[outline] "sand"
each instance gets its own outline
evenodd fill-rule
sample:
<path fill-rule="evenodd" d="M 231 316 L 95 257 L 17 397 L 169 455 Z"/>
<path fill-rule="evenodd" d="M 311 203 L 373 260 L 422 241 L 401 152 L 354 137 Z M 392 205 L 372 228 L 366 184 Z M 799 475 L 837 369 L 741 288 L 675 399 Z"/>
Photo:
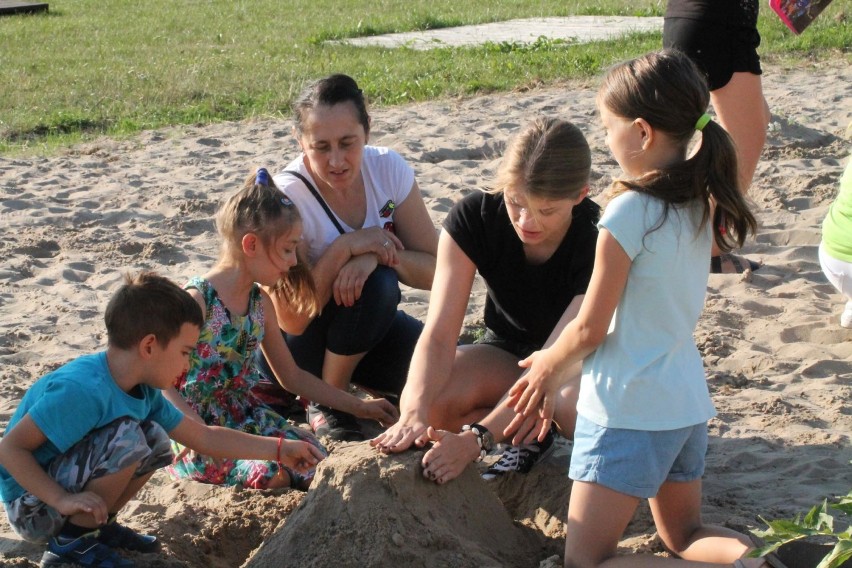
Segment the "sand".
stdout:
<path fill-rule="evenodd" d="M 852 120 L 852 70 L 843 61 L 793 70 L 768 67 L 763 80 L 773 116 L 769 136 L 751 193 L 762 228 L 743 250 L 766 265 L 750 277 L 710 276 L 706 307 L 696 332 L 718 416 L 711 421 L 704 508 L 706 520 L 737 528 L 759 526 L 759 517 L 789 516 L 852 488 L 852 332 L 838 327 L 841 299 L 821 274 L 817 258 L 821 222 L 852 147 L 845 130 Z M 78 355 L 101 349 L 105 341 L 101 314 L 123 271 L 154 269 L 179 281 L 203 272 L 216 260 L 217 242 L 211 217 L 221 198 L 235 191 L 249 169 L 261 165 L 278 170 L 297 153 L 289 119 L 272 119 L 150 131 L 124 140 L 102 139 L 70 148 L 54 157 L 0 159 L 0 426 L 4 427 L 27 387 L 40 376 Z M 558 566 L 570 483 L 565 473 L 571 447 L 563 443 L 556 454 L 531 474 L 485 484 L 473 468 L 448 487 L 437 488 L 419 478 L 414 454 L 393 458 L 377 458 L 366 445 L 341 446 L 321 469 L 314 492 L 250 491 L 174 482 L 159 473 L 122 515 L 125 524 L 160 535 L 164 545 L 161 553 L 136 556 L 139 566 L 208 567 L 311 565 L 374 566 Z M 595 81 L 521 92 L 374 110 L 371 142 L 395 148 L 412 164 L 436 228 L 456 200 L 490 181 L 507 140 L 531 118 L 540 114 L 568 119 L 586 132 L 593 150 L 593 194 L 598 196 L 618 169 L 606 148 L 594 107 Z M 0 566 L 35 567 L 43 550 L 14 536 L 4 518 L 0 522 Z M 641 507 L 622 542 L 622 551 L 662 551 L 646 507 Z M 415 316 L 424 318 L 429 293 L 405 290 L 403 307 Z M 484 288 L 476 285 L 465 324 L 469 331 L 481 322 Z M 489 556 L 494 537 L 523 555 Z"/>

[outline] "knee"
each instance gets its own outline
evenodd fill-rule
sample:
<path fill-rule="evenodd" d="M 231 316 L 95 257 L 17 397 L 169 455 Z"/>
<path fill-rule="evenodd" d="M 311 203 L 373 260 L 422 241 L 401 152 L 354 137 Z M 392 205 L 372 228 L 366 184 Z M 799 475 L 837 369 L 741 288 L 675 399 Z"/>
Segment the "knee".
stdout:
<path fill-rule="evenodd" d="M 363 287 L 359 302 L 367 304 L 371 312 L 378 310 L 387 311 L 395 313 L 401 297 L 398 276 L 395 270 L 385 266 L 378 266 L 368 278 Z"/>

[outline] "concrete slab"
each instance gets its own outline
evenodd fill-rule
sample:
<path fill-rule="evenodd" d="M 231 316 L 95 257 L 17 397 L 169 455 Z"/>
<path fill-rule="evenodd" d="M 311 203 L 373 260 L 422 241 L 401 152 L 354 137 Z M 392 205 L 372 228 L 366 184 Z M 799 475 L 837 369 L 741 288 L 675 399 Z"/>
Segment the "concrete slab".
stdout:
<path fill-rule="evenodd" d="M 477 25 L 438 29 L 419 32 L 409 32 L 348 39 L 332 42 L 358 46 L 379 46 L 391 48 L 404 47 L 420 50 L 425 50 L 441 47 L 478 45 L 488 41 L 496 43 L 508 42 L 531 43 L 542 37 L 580 43 L 617 38 L 635 32 L 650 32 L 662 30 L 663 18 L 659 17 L 579 16 L 521 19 Z"/>
<path fill-rule="evenodd" d="M 49 6 L 48 3 L 34 2 L 27 2 L 8 0 L 0 0 L 0 15 L 27 13 L 31 13 L 43 11 L 47 11 Z"/>

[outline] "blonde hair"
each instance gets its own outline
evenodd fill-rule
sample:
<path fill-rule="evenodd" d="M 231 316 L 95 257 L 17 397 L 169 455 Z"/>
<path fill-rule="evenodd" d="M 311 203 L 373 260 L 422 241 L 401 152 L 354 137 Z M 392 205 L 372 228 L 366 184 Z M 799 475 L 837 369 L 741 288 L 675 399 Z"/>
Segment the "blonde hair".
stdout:
<path fill-rule="evenodd" d="M 257 171 L 248 175 L 242 188 L 223 203 L 216 214 L 216 227 L 223 240 L 223 250 L 230 248 L 239 249 L 244 235 L 254 233 L 265 246 L 272 246 L 277 239 L 290 232 L 295 225 L 301 222 L 301 216 L 294 202 L 279 190 L 266 169 L 260 167 Z M 275 294 L 289 304 L 295 312 L 313 317 L 318 313 L 320 307 L 315 284 L 306 261 L 297 253 L 297 262 L 275 286 Z"/>
<path fill-rule="evenodd" d="M 535 119 L 513 139 L 500 164 L 494 185 L 488 193 L 502 193 L 508 188 L 521 185 L 530 196 L 549 200 L 574 198 L 588 185 L 591 168 L 591 152 L 583 133 L 573 124 L 560 119 L 539 117 Z"/>

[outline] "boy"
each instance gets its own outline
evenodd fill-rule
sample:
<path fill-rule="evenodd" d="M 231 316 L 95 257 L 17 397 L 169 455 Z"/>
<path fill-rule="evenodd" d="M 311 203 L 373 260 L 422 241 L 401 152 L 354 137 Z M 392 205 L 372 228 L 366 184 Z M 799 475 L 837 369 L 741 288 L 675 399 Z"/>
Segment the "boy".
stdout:
<path fill-rule="evenodd" d="M 147 272 L 134 278 L 129 277 L 110 301 L 105 312 L 108 341 L 107 351 L 81 357 L 42 377 L 27 391 L 0 442 L 0 492 L 11 527 L 28 541 L 49 541 L 40 567 L 70 564 L 108 568 L 133 566 L 133 562 L 115 552 L 115 548 L 147 552 L 158 548 L 156 537 L 139 534 L 115 521 L 119 510 L 142 488 L 154 472 L 172 461 L 169 438 L 213 457 L 274 460 L 304 472 L 323 458 L 315 447 L 307 443 L 255 436 L 226 428 L 208 426 L 186 417 L 162 397 L 161 390 L 171 385 L 176 377 L 187 371 L 189 355 L 195 348 L 203 321 L 200 307 L 190 295 L 167 279 Z"/>

